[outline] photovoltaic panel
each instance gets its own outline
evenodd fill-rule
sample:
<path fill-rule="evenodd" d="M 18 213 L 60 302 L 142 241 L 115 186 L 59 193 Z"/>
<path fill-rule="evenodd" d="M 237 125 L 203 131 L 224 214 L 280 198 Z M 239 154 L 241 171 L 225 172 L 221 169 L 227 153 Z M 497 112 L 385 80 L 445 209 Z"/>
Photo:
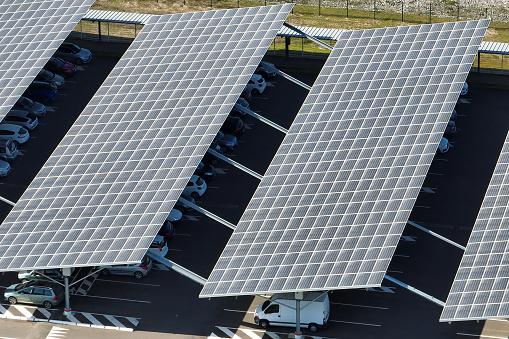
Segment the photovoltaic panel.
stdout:
<path fill-rule="evenodd" d="M 0 121 L 9 111 L 64 40 L 75 27 L 95 0 L 13 0 L 11 1 L 0 1 Z"/>
<path fill-rule="evenodd" d="M 509 134 L 505 141 L 492 177 L 475 223 L 469 240 L 440 319 L 442 321 L 454 321 L 499 318 L 509 318 L 509 169 Z"/>
<path fill-rule="evenodd" d="M 200 297 L 356 288 L 380 285 L 414 204 L 488 24 L 488 20 L 341 32 L 337 44 L 325 64 L 282 144 L 269 167 L 201 293 Z"/>
<path fill-rule="evenodd" d="M 291 10 L 290 4 L 151 17 L 61 142 L 0 227 L 0 270 L 19 270 L 40 268 L 89 266 L 140 262 L 222 124 Z"/>

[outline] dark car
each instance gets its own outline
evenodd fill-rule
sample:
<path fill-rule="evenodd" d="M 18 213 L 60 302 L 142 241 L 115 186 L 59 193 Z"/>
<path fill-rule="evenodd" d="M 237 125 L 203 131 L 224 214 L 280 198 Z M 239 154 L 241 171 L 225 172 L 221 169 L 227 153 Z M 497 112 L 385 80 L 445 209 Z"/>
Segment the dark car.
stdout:
<path fill-rule="evenodd" d="M 63 75 L 66 77 L 68 77 L 72 76 L 76 73 L 77 69 L 76 65 L 70 62 L 66 61 L 61 58 L 55 57 L 51 57 L 47 64 L 46 64 L 44 68 L 49 71 Z"/>
<path fill-rule="evenodd" d="M 226 120 L 222 126 L 220 130 L 224 133 L 239 135 L 243 133 L 245 129 L 244 123 L 242 119 L 238 117 L 228 116 Z"/>
<path fill-rule="evenodd" d="M 46 104 L 52 102 L 56 98 L 57 94 L 56 86 L 55 86 L 50 83 L 39 81 L 33 81 L 29 86 L 23 95 L 35 101 L 41 102 Z"/>
<path fill-rule="evenodd" d="M 81 47 L 73 43 L 64 42 L 58 49 L 55 54 L 56 57 L 59 57 L 74 64 L 79 65 L 85 64 L 89 63 L 92 59 L 92 54 L 90 50 Z"/>
<path fill-rule="evenodd" d="M 46 115 L 47 111 L 46 107 L 42 104 L 38 102 L 32 100 L 26 97 L 21 96 L 16 103 L 13 108 L 28 111 L 34 114 L 39 117 L 44 116 Z"/>
<path fill-rule="evenodd" d="M 211 179 L 216 175 L 216 172 L 215 167 L 208 163 L 204 163 L 204 161 L 200 162 L 195 171 L 194 174 L 198 175 L 206 180 L 207 182 Z"/>
<path fill-rule="evenodd" d="M 163 236 L 166 242 L 168 242 L 175 234 L 175 228 L 173 224 L 168 220 L 165 220 L 165 221 L 162 226 L 158 233 L 158 235 Z"/>

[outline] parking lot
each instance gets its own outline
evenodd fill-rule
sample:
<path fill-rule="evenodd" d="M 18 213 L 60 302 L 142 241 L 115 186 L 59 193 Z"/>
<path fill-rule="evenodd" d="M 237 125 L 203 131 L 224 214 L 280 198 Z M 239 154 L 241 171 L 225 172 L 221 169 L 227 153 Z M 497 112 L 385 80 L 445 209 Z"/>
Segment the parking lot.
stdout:
<path fill-rule="evenodd" d="M 5 310 L 14 316 L 27 317 L 27 312 L 37 318 L 62 320 L 91 325 L 136 329 L 134 333 L 118 332 L 118 337 L 156 337 L 156 333 L 181 335 L 253 338 L 266 336 L 272 338 L 283 337 L 292 332 L 291 328 L 271 328 L 267 334 L 254 325 L 252 311 L 264 299 L 257 297 L 199 299 L 200 285 L 160 265 L 155 265 L 149 276 L 138 280 L 128 277 L 92 275 L 74 286 L 71 304 L 74 314 L 66 319 L 59 308 L 48 311 L 30 307 L 2 305 L 0 311 Z M 472 74 L 470 81 L 470 93 L 458 103 L 458 133 L 451 141 L 454 147 L 446 154 L 436 156 L 410 219 L 461 244 L 466 244 L 509 126 L 506 98 L 509 92 L 501 83 L 504 79 L 496 76 Z M 439 323 L 440 307 L 389 282 L 384 282 L 381 289 L 336 291 L 331 293 L 331 320 L 328 327 L 315 336 L 348 339 L 367 338 L 457 338 L 478 336 L 483 330 L 484 322 Z M 35 132 L 29 142 L 22 147 L 23 156 L 14 162 L 12 174 L 0 181 L 3 197 L 16 201 L 112 68 L 127 45 L 84 41 L 77 41 L 94 52 L 94 60 L 69 81 L 49 113 Z M 409 226 L 405 231 L 389 269 L 388 274 L 444 301 L 451 285 L 462 255 L 459 249 Z M 209 274 L 232 232 L 229 228 L 196 212 L 186 212 L 169 244 L 169 259 L 206 278 Z M 228 164 L 218 161 L 214 178 L 207 182 L 207 193 L 197 202 L 200 206 L 235 224 L 240 218 L 258 184 L 257 179 Z M 249 116 L 243 118 L 248 128 L 239 139 L 239 145 L 227 156 L 259 173 L 264 173 L 284 136 L 281 132 Z M 306 95 L 306 90 L 279 76 L 269 82 L 266 92 L 252 99 L 251 109 L 288 129 Z M 311 85 L 324 60 L 305 60 L 268 57 L 278 68 Z M 15 273 L 0 274 L 0 290 L 18 281 Z M 86 277 L 91 269 L 77 269 L 73 281 Z M 71 329 L 76 337 L 86 336 L 86 329 Z M 4 217 L 9 210 L 7 205 L 1 204 Z"/>

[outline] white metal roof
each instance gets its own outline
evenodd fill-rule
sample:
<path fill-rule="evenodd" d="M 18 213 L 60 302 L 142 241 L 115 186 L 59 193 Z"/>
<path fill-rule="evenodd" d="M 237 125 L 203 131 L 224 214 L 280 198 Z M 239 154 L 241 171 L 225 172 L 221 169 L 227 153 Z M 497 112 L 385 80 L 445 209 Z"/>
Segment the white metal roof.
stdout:
<path fill-rule="evenodd" d="M 144 25 L 152 15 L 150 14 L 137 13 L 121 12 L 116 11 L 94 10 L 89 10 L 82 20 L 93 21 L 97 21 L 117 23 L 136 24 Z"/>
<path fill-rule="evenodd" d="M 89 10 L 82 20 L 110 22 L 118 23 L 135 24 L 144 25 L 147 20 L 152 16 L 152 14 L 134 13 L 112 11 L 96 10 Z M 341 29 L 314 27 L 300 26 L 295 26 L 307 34 L 323 40 L 336 40 L 343 30 Z M 480 53 L 493 54 L 509 54 L 509 43 L 483 41 L 479 50 Z M 277 36 L 288 37 L 302 37 L 301 35 L 286 27 L 282 27 Z"/>

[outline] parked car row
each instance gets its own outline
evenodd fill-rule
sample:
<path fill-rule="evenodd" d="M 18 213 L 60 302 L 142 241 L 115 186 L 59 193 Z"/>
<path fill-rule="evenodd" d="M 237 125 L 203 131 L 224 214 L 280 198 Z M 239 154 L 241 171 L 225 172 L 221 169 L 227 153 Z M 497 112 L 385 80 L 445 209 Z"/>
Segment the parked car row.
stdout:
<path fill-rule="evenodd" d="M 17 146 L 24 143 L 30 139 L 30 132 L 34 130 L 39 124 L 39 119 L 43 117 L 47 114 L 47 109 L 45 105 L 51 103 L 56 97 L 58 93 L 58 89 L 63 87 L 65 83 L 65 78 L 73 75 L 77 69 L 76 65 L 70 62 L 71 61 L 80 64 L 89 63 L 92 58 L 92 53 L 88 50 L 71 43 L 63 43 L 52 58 L 48 62 L 33 81 L 0 123 L 0 177 L 7 176 L 11 170 L 11 163 L 20 153 Z"/>
<path fill-rule="evenodd" d="M 457 132 L 457 128 L 456 123 L 458 114 L 455 108 L 451 115 L 450 119 L 446 128 L 443 136 L 439 144 L 437 151 L 442 154 L 447 153 L 450 149 L 450 144 L 449 139 L 454 136 Z M 465 82 L 460 93 L 460 98 L 466 96 L 469 90 L 468 84 L 469 83 Z"/>

